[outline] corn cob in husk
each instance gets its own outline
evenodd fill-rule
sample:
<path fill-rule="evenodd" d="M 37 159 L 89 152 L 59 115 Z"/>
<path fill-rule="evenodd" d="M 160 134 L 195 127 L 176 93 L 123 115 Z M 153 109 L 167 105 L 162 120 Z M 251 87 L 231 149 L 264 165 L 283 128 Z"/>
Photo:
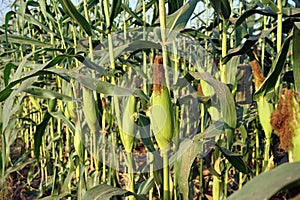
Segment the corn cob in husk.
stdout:
<path fill-rule="evenodd" d="M 173 136 L 173 123 L 172 108 L 170 94 L 168 88 L 166 87 L 165 80 L 164 69 L 162 63 L 164 59 L 160 56 L 156 57 L 154 62 L 153 79 L 153 92 L 151 97 L 151 101 L 150 118 L 153 132 L 158 145 L 162 149 L 167 149 L 171 140 Z"/>
<path fill-rule="evenodd" d="M 97 117 L 96 107 L 96 103 L 92 91 L 86 88 L 83 88 L 83 112 L 87 123 L 91 133 L 95 133 L 96 131 L 97 123 L 99 123 Z"/>
<path fill-rule="evenodd" d="M 126 101 L 123 113 L 122 114 L 122 120 L 120 123 L 120 130 L 119 128 L 121 140 L 124 146 L 126 152 L 131 152 L 132 150 L 135 138 L 135 117 L 134 115 L 136 111 L 136 99 L 134 96 L 130 96 Z"/>

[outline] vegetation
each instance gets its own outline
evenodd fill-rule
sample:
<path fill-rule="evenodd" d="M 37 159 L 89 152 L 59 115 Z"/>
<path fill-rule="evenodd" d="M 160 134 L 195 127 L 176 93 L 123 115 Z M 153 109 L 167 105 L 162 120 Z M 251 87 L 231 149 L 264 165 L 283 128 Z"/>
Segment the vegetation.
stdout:
<path fill-rule="evenodd" d="M 142 1 L 118 0 L 84 0 L 79 2 L 68 0 L 15 0 L 0 29 L 0 84 L 1 192 L 1 199 L 162 199 L 166 200 L 193 199 L 284 199 L 299 198 L 300 169 L 300 10 L 298 1 L 248 0 L 239 1 L 229 0 L 146 0 Z"/>

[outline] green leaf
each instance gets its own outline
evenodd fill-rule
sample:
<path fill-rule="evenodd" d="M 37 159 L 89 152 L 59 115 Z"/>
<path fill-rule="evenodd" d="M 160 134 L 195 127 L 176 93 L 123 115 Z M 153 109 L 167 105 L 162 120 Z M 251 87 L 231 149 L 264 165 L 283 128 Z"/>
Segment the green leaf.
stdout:
<path fill-rule="evenodd" d="M 211 0 L 210 2 L 212 6 L 219 15 L 223 20 L 228 20 L 231 14 L 231 8 L 228 0 Z"/>
<path fill-rule="evenodd" d="M 248 167 L 244 161 L 242 155 L 236 154 L 223 147 L 220 147 L 216 142 L 216 145 L 220 150 L 228 161 L 240 172 L 247 174 L 249 173 L 249 171 Z"/>
<path fill-rule="evenodd" d="M 182 7 L 184 2 L 183 0 L 168 0 L 168 4 L 167 2 L 168 8 L 168 13 L 169 15 L 173 13 Z"/>
<path fill-rule="evenodd" d="M 136 40 L 129 43 L 122 45 L 117 46 L 119 47 L 114 48 L 114 57 L 115 59 L 119 57 L 122 53 L 126 52 L 130 52 L 139 51 L 145 49 L 152 49 L 150 48 L 157 49 L 161 49 L 161 45 L 154 42 L 142 40 Z M 103 54 L 103 56 L 99 64 L 102 65 L 103 65 L 110 62 L 109 59 L 109 54 L 107 54 L 107 49 L 104 50 L 96 52 L 98 56 Z"/>
<path fill-rule="evenodd" d="M 137 96 L 148 101 L 149 99 L 145 94 L 144 92 L 143 92 L 139 89 L 134 90 L 127 88 L 120 87 L 111 83 L 94 78 L 90 76 L 82 75 L 77 72 L 78 71 L 73 71 L 65 69 L 58 69 L 54 68 L 56 69 L 47 70 L 53 72 L 51 73 L 56 73 L 60 75 L 63 75 L 68 76 L 72 78 L 91 90 L 95 91 L 98 93 L 100 93 L 111 96 L 128 96 L 132 95 Z"/>
<path fill-rule="evenodd" d="M 266 16 L 270 16 L 274 17 L 278 15 L 271 10 L 267 9 L 256 9 L 257 6 L 255 6 L 255 7 L 251 9 L 246 11 L 243 13 L 242 14 L 237 20 L 234 24 L 235 28 L 236 28 L 242 24 L 243 22 L 247 22 L 245 20 L 249 17 L 253 15 L 258 14 Z"/>
<path fill-rule="evenodd" d="M 300 45 L 299 47 L 300 41 L 300 22 L 295 22 L 293 32 L 293 70 L 294 78 L 295 88 L 298 93 L 300 93 Z"/>
<path fill-rule="evenodd" d="M 142 17 L 141 19 L 135 12 L 133 12 L 124 2 L 121 6 L 123 10 L 127 12 L 132 18 L 135 18 L 140 25 L 143 25 L 144 21 L 143 23 Z"/>
<path fill-rule="evenodd" d="M 279 11 L 279 10 L 276 4 L 271 0 L 262 0 L 262 2 L 265 6 L 269 6 L 273 11 L 273 12 L 278 13 Z"/>
<path fill-rule="evenodd" d="M 68 120 L 64 114 L 63 115 L 62 111 L 58 111 L 54 112 L 50 112 L 51 116 L 55 118 L 63 120 L 64 122 L 69 128 L 72 132 L 75 132 L 75 127 L 73 123 L 69 120 Z"/>
<path fill-rule="evenodd" d="M 183 195 L 183 199 L 189 199 L 189 189 L 190 191 L 189 180 L 190 170 L 193 162 L 198 154 L 202 152 L 203 148 L 203 142 L 199 141 L 194 141 L 190 139 L 185 139 L 185 140 L 181 142 L 178 151 L 180 155 L 175 154 L 178 156 L 175 169 L 175 174 L 180 181 L 178 181 L 178 185 L 180 193 Z M 171 162 L 175 158 L 171 156 L 170 160 Z"/>
<path fill-rule="evenodd" d="M 90 36 L 92 36 L 92 32 L 91 27 L 86 19 L 81 15 L 73 4 L 71 0 L 59 0 L 59 1 L 63 7 L 64 11 L 66 11 L 67 14 L 78 23 L 83 30 Z"/>
<path fill-rule="evenodd" d="M 16 66 L 12 63 L 8 63 L 8 65 L 7 63 L 4 69 L 4 80 L 5 86 L 7 86 L 9 82 L 11 71 L 12 68 Z"/>
<path fill-rule="evenodd" d="M 233 58 L 231 59 L 226 63 L 227 69 L 231 69 L 226 71 L 227 83 L 228 84 L 234 85 L 236 83 L 236 79 L 237 75 L 238 66 L 240 63 L 240 56 L 233 56 L 235 57 L 231 57 Z"/>
<path fill-rule="evenodd" d="M 120 15 L 121 10 L 122 0 L 113 0 L 112 2 L 110 16 L 110 25 L 112 26 L 114 20 L 119 13 Z M 109 30 L 112 27 L 108 27 Z"/>
<path fill-rule="evenodd" d="M 200 72 L 190 72 L 190 75 L 196 79 L 197 80 L 203 80 L 208 83 L 213 88 L 215 92 L 220 105 L 220 109 L 225 122 L 229 127 L 234 128 L 236 127 L 236 117 L 235 102 L 231 93 L 226 85 L 212 77 L 213 76 L 206 72 L 198 73 Z"/>
<path fill-rule="evenodd" d="M 148 194 L 151 189 L 155 186 L 154 177 L 152 176 L 150 177 L 141 183 L 138 188 L 137 194 Z"/>
<path fill-rule="evenodd" d="M 226 56 L 222 58 L 222 63 L 225 64 L 233 57 L 238 55 L 242 55 L 246 53 L 259 39 L 267 37 L 271 33 L 276 30 L 276 27 L 274 27 L 270 29 L 265 31 L 262 31 L 261 34 L 257 35 L 258 36 L 253 36 L 247 39 L 243 44 L 238 47 L 229 50 L 227 55 Z"/>
<path fill-rule="evenodd" d="M 5 37 L 6 45 L 8 45 L 8 23 L 12 16 L 16 14 L 15 13 L 14 11 L 10 11 L 6 13 L 5 18 Z"/>
<path fill-rule="evenodd" d="M 43 99 L 59 99 L 65 101 L 71 101 L 73 100 L 72 97 L 66 95 L 50 90 L 38 87 L 32 86 L 30 87 L 28 87 L 25 89 L 23 91 L 28 93 L 36 97 Z"/>
<path fill-rule="evenodd" d="M 58 56 L 46 63 L 32 70 L 23 77 L 12 81 L 1 91 L 0 92 L 0 102 L 1 102 L 7 99 L 12 92 L 13 90 L 12 88 L 23 81 L 36 76 L 48 74 L 58 74 L 54 71 L 46 71 L 45 69 L 52 67 L 61 62 L 64 58 L 69 57 L 76 57 L 76 55 L 60 55 Z M 59 73 L 58 75 L 60 75 Z"/>
<path fill-rule="evenodd" d="M 279 76 L 281 73 L 286 60 L 287 54 L 289 49 L 291 38 L 292 40 L 292 34 L 290 34 L 285 40 L 283 44 L 280 52 L 277 56 L 274 65 L 273 63 L 272 71 L 270 71 L 267 77 L 262 84 L 259 89 L 255 92 L 254 96 L 254 100 L 257 100 L 259 97 L 264 95 L 275 87 L 277 81 Z"/>
<path fill-rule="evenodd" d="M 35 25 L 39 27 L 49 34 L 52 34 L 56 36 L 57 35 L 56 33 L 52 31 L 46 26 L 41 22 L 38 20 L 34 18 L 34 16 L 27 14 L 25 14 L 24 18 L 30 23 Z"/>
<path fill-rule="evenodd" d="M 194 29 L 190 28 L 186 28 L 188 29 L 185 29 L 181 31 L 180 32 L 184 34 L 188 35 L 194 38 L 199 40 L 200 39 L 209 39 L 211 38 L 203 33 L 199 32 L 199 30 Z"/>
<path fill-rule="evenodd" d="M 299 17 L 300 15 L 300 8 L 296 8 L 291 7 L 287 8 L 283 8 L 282 10 L 283 14 L 283 16 L 290 17 Z"/>
<path fill-rule="evenodd" d="M 166 16 L 166 29 L 170 30 L 171 31 L 179 31 L 185 28 L 186 25 L 188 21 L 193 13 L 198 2 L 198 0 L 191 0 L 186 3 L 179 9 L 174 13 L 170 15 Z"/>
<path fill-rule="evenodd" d="M 223 121 L 217 121 L 212 124 L 202 133 L 195 135 L 193 139 L 186 139 L 181 142 L 178 150 L 178 154 L 173 155 L 170 159 L 170 163 L 176 162 L 175 163 L 176 167 L 175 168 L 176 171 L 175 174 L 180 181 L 178 183 L 179 189 L 183 196 L 183 199 L 190 199 L 188 198 L 189 192 L 189 179 L 190 171 L 186 171 L 187 169 L 189 170 L 197 155 L 198 155 L 203 152 L 203 146 L 205 137 L 206 138 L 210 138 L 215 137 L 221 135 L 222 131 L 223 131 L 224 123 Z"/>
<path fill-rule="evenodd" d="M 109 185 L 105 184 L 100 184 L 90 189 L 83 195 L 82 199 L 105 200 L 110 200 L 111 197 L 116 196 L 123 196 L 123 195 L 127 196 L 134 195 L 135 199 L 138 200 L 147 200 L 147 198 L 141 195 L 138 195 L 129 191 Z"/>
<path fill-rule="evenodd" d="M 229 200 L 246 200 L 255 198 L 256 199 L 268 199 L 281 190 L 294 187 L 298 186 L 295 183 L 300 181 L 300 162 L 295 162 L 293 163 L 286 163 L 279 166 L 267 172 L 265 172 L 257 176 L 247 183 L 240 189 L 227 198 Z"/>
<path fill-rule="evenodd" d="M 8 36 L 7 34 L 8 41 L 11 42 L 21 44 L 34 45 L 44 47 L 52 47 L 52 45 L 48 43 L 42 42 L 41 41 L 36 39 L 30 38 L 23 36 L 13 35 L 9 34 Z M 0 35 L 0 40 L 4 41 L 6 40 L 6 36 L 4 35 Z"/>
<path fill-rule="evenodd" d="M 51 119 L 51 115 L 47 112 L 46 112 L 43 118 L 43 121 L 36 127 L 36 131 L 34 135 L 34 150 L 35 156 L 37 161 L 39 161 L 40 151 L 40 147 L 42 143 L 42 138 L 46 130 L 46 128 L 50 119 Z"/>

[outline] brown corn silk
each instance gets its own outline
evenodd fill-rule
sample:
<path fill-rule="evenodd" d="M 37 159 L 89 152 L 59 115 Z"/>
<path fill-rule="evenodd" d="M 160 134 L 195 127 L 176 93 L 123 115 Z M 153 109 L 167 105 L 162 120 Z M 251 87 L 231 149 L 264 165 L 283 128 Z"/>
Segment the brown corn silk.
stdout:
<path fill-rule="evenodd" d="M 298 122 L 297 115 L 294 103 L 293 102 L 293 98 L 295 98 L 298 105 L 299 107 L 300 105 L 300 95 L 293 90 L 285 88 L 283 88 L 280 92 L 278 104 L 277 109 L 272 113 L 271 118 L 271 124 L 276 133 L 280 138 L 280 145 L 279 147 L 287 151 L 292 147 L 292 139 L 294 135 L 293 131 L 296 126 L 298 126 Z"/>

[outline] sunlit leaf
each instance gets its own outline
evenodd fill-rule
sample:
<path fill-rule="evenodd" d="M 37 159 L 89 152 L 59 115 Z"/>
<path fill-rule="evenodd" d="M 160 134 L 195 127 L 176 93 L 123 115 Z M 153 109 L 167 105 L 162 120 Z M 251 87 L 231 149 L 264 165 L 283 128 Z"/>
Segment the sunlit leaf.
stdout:
<path fill-rule="evenodd" d="M 89 36 L 92 36 L 92 31 L 90 26 L 88 22 L 78 11 L 74 5 L 71 0 L 59 0 L 59 1 L 68 15 L 78 23 Z"/>
<path fill-rule="evenodd" d="M 138 200 L 146 200 L 147 198 L 143 196 L 135 194 L 126 190 L 120 188 L 114 187 L 110 185 L 105 184 L 101 184 L 99 185 L 94 187 L 85 192 L 82 198 L 83 199 L 105 200 L 110 200 L 111 197 L 116 196 L 127 196 L 134 195 L 135 199 Z"/>
<path fill-rule="evenodd" d="M 256 99 L 263 95 L 264 95 L 275 87 L 277 81 L 279 76 L 281 73 L 283 68 L 286 61 L 288 50 L 289 50 L 290 42 L 292 38 L 292 34 L 285 39 L 279 54 L 277 56 L 271 71 L 269 73 L 267 77 L 262 84 L 259 89 L 255 92 L 254 97 L 254 99 Z"/>
<path fill-rule="evenodd" d="M 227 198 L 229 200 L 244 200 L 253 199 L 254 196 L 257 199 L 268 199 L 272 197 L 275 193 L 285 188 L 290 188 L 298 186 L 299 188 L 300 174 L 299 172 L 300 168 L 300 162 L 295 162 L 293 163 L 286 163 L 279 166 L 267 172 L 265 172 L 255 177 L 247 183 L 240 189 Z"/>

